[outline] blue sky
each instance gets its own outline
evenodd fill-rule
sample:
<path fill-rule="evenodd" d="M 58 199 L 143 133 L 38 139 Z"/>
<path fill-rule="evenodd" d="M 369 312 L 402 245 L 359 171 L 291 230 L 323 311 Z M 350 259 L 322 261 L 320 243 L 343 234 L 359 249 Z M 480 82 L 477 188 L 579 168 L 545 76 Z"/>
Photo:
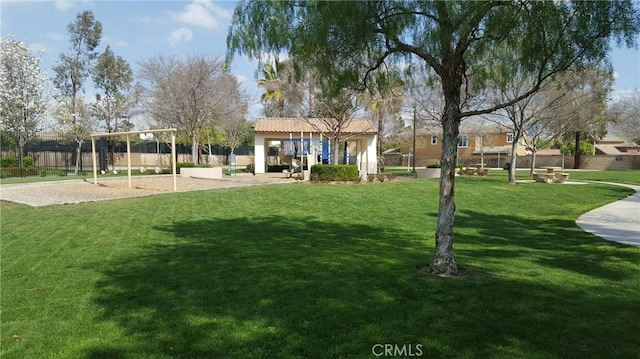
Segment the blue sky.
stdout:
<path fill-rule="evenodd" d="M 207 55 L 224 57 L 226 49 L 226 36 L 236 1 L 195 0 L 185 1 L 140 1 L 60 0 L 54 1 L 0 0 L 0 32 L 3 36 L 14 35 L 17 40 L 27 42 L 34 51 L 42 51 L 42 68 L 52 75 L 51 67 L 55 64 L 60 53 L 67 53 L 69 46 L 66 28 L 82 10 L 92 10 L 95 17 L 103 24 L 103 37 L 99 51 L 110 45 L 115 54 L 127 60 L 136 72 L 138 62 L 158 54 L 169 55 Z M 640 52 L 636 49 L 614 49 L 610 56 L 616 73 L 615 96 L 640 87 Z M 237 56 L 230 70 L 242 80 L 246 89 L 257 100 L 250 113 L 250 120 L 260 114 L 257 102 L 260 92 L 255 83 L 256 62 Z"/>

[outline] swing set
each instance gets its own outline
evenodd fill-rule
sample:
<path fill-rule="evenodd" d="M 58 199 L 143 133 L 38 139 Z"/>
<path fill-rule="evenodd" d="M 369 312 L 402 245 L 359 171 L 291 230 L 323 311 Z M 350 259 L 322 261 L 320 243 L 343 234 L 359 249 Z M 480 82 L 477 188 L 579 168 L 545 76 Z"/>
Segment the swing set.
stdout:
<path fill-rule="evenodd" d="M 90 135 L 92 144 L 92 159 L 94 184 L 97 185 L 97 165 L 98 161 L 96 157 L 96 139 L 105 137 L 126 136 L 127 150 L 127 165 L 128 187 L 132 188 L 131 175 L 132 171 L 131 166 L 131 143 L 130 136 L 151 133 L 171 133 L 171 170 L 173 181 L 173 189 L 175 193 L 177 190 L 176 163 L 176 151 L 175 140 L 177 129 L 173 128 L 171 129 L 159 129 L 139 131 L 118 132 L 108 133 L 96 133 Z"/>
<path fill-rule="evenodd" d="M 311 165 L 312 165 L 318 162 L 316 156 L 320 155 L 322 150 L 322 141 L 311 137 L 307 138 L 302 137 L 302 133 L 300 138 L 293 138 L 290 133 L 290 138 L 287 140 L 282 140 L 282 145 L 285 156 L 289 157 L 289 170 L 282 171 L 290 176 L 294 173 L 301 173 L 304 180 L 304 168 L 309 169 Z"/>

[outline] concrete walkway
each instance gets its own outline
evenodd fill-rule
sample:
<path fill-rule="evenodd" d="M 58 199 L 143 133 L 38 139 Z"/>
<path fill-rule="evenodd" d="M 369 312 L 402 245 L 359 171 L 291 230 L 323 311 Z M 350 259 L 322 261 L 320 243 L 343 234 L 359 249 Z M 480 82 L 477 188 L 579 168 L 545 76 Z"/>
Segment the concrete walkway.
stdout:
<path fill-rule="evenodd" d="M 584 230 L 601 237 L 606 240 L 613 241 L 628 245 L 640 247 L 640 186 L 603 182 L 596 182 L 628 187 L 637 191 L 632 195 L 623 199 L 606 205 L 586 213 L 581 216 L 576 220 L 576 224 Z"/>

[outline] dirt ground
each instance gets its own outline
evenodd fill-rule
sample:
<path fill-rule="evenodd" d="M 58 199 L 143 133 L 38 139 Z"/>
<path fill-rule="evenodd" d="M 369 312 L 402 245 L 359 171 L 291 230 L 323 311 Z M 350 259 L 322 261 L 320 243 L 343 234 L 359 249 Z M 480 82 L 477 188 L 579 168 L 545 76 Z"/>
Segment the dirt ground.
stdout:
<path fill-rule="evenodd" d="M 59 204 L 66 204 L 146 196 L 173 192 L 173 185 L 172 176 L 167 175 L 159 176 L 132 176 L 130 189 L 127 177 L 105 178 L 99 178 L 97 185 L 93 184 L 93 178 L 83 179 L 22 184 L 14 184 L 0 185 L 0 200 L 21 203 L 33 206 L 43 206 Z M 296 181 L 278 176 L 239 176 L 226 177 L 222 179 L 202 179 L 177 177 L 177 192 L 183 192 L 268 184 L 283 183 L 291 183 Z"/>

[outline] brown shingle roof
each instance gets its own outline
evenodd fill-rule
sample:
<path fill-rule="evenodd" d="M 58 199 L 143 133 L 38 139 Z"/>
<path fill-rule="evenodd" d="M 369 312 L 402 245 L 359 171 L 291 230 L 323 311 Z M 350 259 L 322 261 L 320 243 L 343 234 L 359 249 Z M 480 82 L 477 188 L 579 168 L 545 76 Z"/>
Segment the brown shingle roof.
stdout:
<path fill-rule="evenodd" d="M 325 122 L 318 118 L 256 118 L 254 128 L 255 133 L 282 133 L 284 134 L 301 132 L 319 134 L 319 129 L 324 133 L 330 133 Z M 347 126 L 340 131 L 346 135 L 367 134 L 372 135 L 378 133 L 368 118 L 359 118 L 351 120 Z"/>

